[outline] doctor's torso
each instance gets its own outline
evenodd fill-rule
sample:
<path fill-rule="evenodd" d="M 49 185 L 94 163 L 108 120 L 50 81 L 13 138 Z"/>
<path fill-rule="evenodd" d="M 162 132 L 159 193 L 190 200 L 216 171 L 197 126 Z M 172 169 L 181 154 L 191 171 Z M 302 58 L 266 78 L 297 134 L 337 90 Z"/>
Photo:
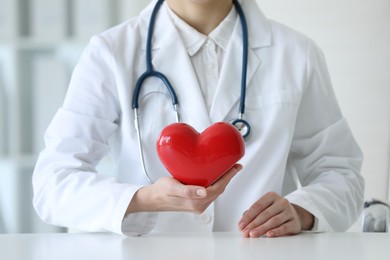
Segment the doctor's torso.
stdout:
<path fill-rule="evenodd" d="M 179 216 L 183 224 L 178 224 L 172 229 L 217 230 L 237 230 L 236 226 L 241 214 L 266 192 L 273 191 L 284 194 L 283 185 L 287 173 L 290 146 L 294 137 L 301 100 L 307 81 L 308 52 L 311 43 L 307 38 L 265 18 L 253 1 L 243 1 L 242 5 L 248 21 L 249 35 L 249 53 L 245 119 L 251 124 L 252 134 L 246 143 L 245 156 L 240 162 L 245 168 L 231 182 L 226 190 L 210 207 L 202 216 L 186 213 L 168 213 L 162 214 L 155 230 L 162 230 Z M 76 69 L 67 98 L 64 105 L 66 109 L 86 111 L 96 117 L 112 123 L 112 131 L 107 140 L 110 152 L 117 164 L 117 177 L 119 181 L 139 185 L 147 185 L 148 183 L 142 172 L 133 112 L 131 108 L 131 100 L 137 79 L 146 70 L 145 55 L 146 37 L 151 8 L 147 8 L 139 17 L 111 29 L 93 38 Z M 173 85 L 178 96 L 182 121 L 194 127 L 197 131 L 201 132 L 213 123 L 237 118 L 240 94 L 242 43 L 240 22 L 237 20 L 227 48 L 211 108 L 207 108 L 188 53 L 164 5 L 158 16 L 153 40 L 152 61 L 155 69 L 165 74 Z M 146 166 L 150 176 L 154 180 L 169 175 L 157 157 L 155 145 L 158 135 L 165 126 L 175 121 L 171 100 L 163 83 L 157 79 L 151 78 L 146 81 L 140 96 L 140 123 Z M 90 76 L 86 85 L 83 79 L 83 75 Z M 80 100 L 79 104 L 73 100 Z"/>

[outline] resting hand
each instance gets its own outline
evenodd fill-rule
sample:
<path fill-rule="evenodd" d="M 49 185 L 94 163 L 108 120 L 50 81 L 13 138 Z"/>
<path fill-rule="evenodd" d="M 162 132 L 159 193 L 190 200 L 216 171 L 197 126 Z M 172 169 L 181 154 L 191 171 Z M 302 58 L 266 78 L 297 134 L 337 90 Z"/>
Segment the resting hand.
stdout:
<path fill-rule="evenodd" d="M 274 192 L 270 192 L 266 194 L 255 203 L 246 211 L 244 213 L 239 223 L 239 227 L 242 232 L 244 237 L 259 237 L 265 235 L 268 237 L 276 237 L 296 234 L 301 232 L 303 230 L 307 230 L 313 227 L 314 219 L 313 215 L 297 205 L 290 204 L 288 200 Z"/>
<path fill-rule="evenodd" d="M 127 214 L 136 212 L 167 211 L 179 211 L 197 213 L 199 214 L 205 211 L 208 206 L 221 194 L 222 194 L 230 181 L 242 168 L 242 165 L 236 164 L 212 185 L 207 188 L 191 185 L 185 185 L 171 177 L 162 177 L 153 184 L 142 188 L 135 194 L 127 210 Z"/>

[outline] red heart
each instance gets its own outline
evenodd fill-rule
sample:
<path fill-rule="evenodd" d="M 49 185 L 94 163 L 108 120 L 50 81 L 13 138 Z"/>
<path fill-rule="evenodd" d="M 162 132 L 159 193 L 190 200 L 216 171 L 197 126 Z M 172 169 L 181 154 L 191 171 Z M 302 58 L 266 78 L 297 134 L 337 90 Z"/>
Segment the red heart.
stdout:
<path fill-rule="evenodd" d="M 230 124 L 221 122 L 212 125 L 200 134 L 195 129 L 188 125 L 183 123 L 174 123 L 164 128 L 159 137 L 156 144 L 158 155 L 163 164 L 173 177 L 184 184 L 193 185 L 197 185 L 207 187 L 213 183 L 219 178 L 241 158 L 242 158 L 245 152 L 244 140 L 238 130 Z"/>

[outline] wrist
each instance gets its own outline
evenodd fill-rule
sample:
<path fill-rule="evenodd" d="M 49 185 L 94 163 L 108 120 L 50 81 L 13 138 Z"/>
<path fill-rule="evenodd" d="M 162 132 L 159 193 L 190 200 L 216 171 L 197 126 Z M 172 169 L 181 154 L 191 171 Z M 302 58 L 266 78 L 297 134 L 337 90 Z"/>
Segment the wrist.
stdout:
<path fill-rule="evenodd" d="M 148 205 L 149 197 L 149 187 L 147 186 L 148 187 L 143 187 L 138 190 L 134 195 L 131 200 L 126 211 L 126 215 L 133 213 L 150 211 L 151 207 Z"/>
<path fill-rule="evenodd" d="M 297 213 L 298 216 L 301 224 L 301 230 L 310 230 L 313 228 L 314 224 L 314 215 L 313 215 L 309 212 L 303 208 L 297 205 L 293 204 L 292 205 Z"/>

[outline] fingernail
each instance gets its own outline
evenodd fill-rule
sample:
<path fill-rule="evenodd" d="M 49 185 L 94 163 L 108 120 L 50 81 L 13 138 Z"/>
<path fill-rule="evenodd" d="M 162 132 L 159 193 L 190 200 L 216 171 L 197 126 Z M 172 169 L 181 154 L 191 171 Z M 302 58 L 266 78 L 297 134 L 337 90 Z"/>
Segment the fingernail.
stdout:
<path fill-rule="evenodd" d="M 270 238 L 274 237 L 274 233 L 271 231 L 269 232 L 267 232 L 267 237 Z"/>
<path fill-rule="evenodd" d="M 235 168 L 237 172 L 242 170 L 243 168 L 244 167 L 240 164 L 236 164 L 238 165 L 235 165 Z"/>
<path fill-rule="evenodd" d="M 246 225 L 245 222 L 240 222 L 239 225 L 240 230 L 243 230 L 244 229 Z"/>
<path fill-rule="evenodd" d="M 253 238 L 258 238 L 259 236 L 257 232 L 255 231 L 251 231 L 250 233 L 250 237 Z"/>
<path fill-rule="evenodd" d="M 245 238 L 246 237 L 250 237 L 250 230 L 248 229 L 244 229 L 242 232 Z"/>
<path fill-rule="evenodd" d="M 203 189 L 197 189 L 196 191 L 196 195 L 199 197 L 206 197 L 206 191 Z"/>

